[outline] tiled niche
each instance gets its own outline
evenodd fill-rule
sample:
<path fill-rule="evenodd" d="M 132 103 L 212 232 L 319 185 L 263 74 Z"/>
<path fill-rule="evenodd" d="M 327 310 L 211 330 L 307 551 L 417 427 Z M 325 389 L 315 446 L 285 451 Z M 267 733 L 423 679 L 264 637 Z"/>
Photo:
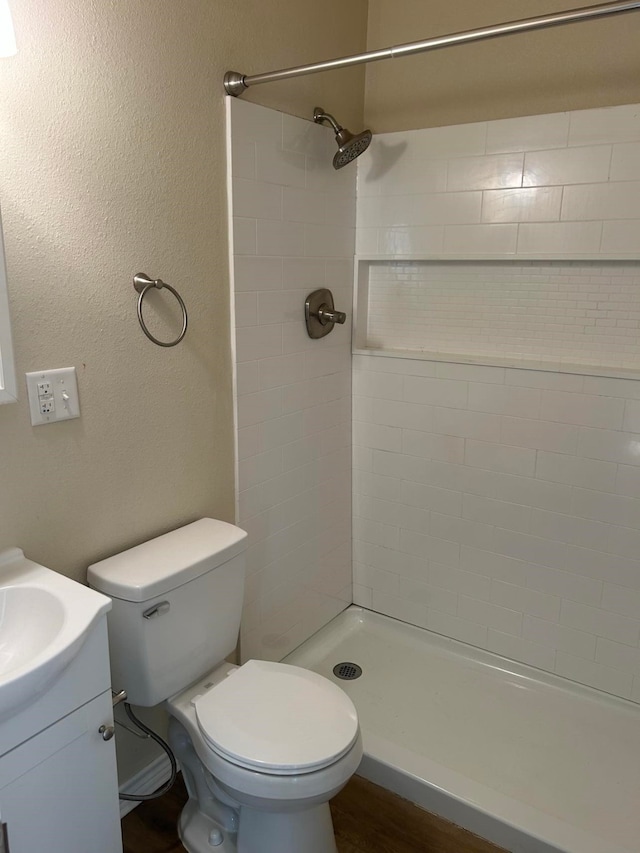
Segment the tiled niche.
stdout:
<path fill-rule="evenodd" d="M 632 261 L 448 261 L 378 260 L 359 262 L 359 307 L 356 346 L 359 351 L 378 351 L 434 359 L 561 370 L 602 375 L 640 375 L 640 263 Z"/>

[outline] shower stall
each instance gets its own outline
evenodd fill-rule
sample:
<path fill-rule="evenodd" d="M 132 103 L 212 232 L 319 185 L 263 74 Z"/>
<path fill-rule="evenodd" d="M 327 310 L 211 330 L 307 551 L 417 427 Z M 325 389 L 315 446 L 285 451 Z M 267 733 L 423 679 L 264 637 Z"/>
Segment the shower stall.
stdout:
<path fill-rule="evenodd" d="M 236 359 L 238 521 L 251 538 L 241 656 L 293 661 L 332 677 L 335 664 L 356 664 L 363 675 L 340 683 L 353 697 L 362 719 L 366 755 L 361 773 L 517 853 L 632 853 L 640 829 L 635 806 L 640 780 L 634 759 L 640 730 L 640 242 L 640 106 L 632 105 L 355 137 L 367 150 L 339 171 L 332 166 L 340 124 L 318 107 L 306 120 L 228 98 L 229 184 Z M 317 340 L 305 331 L 305 300 L 318 289 L 333 293 L 332 320 L 345 311 L 348 320 Z M 242 78 L 244 86 L 310 71 L 304 68 Z M 640 2 L 591 7 L 594 15 L 635 10 Z"/>

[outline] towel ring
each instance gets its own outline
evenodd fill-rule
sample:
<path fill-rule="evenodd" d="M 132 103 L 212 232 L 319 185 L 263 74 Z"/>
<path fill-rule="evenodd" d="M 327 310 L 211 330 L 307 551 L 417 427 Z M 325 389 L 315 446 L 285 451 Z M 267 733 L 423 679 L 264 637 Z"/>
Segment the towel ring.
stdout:
<path fill-rule="evenodd" d="M 139 294 L 137 305 L 137 316 L 142 329 L 146 336 L 155 344 L 162 347 L 171 347 L 175 346 L 182 341 L 187 331 L 188 319 L 185 303 L 177 291 L 171 286 L 159 279 L 153 280 L 143 273 L 139 273 L 134 276 L 133 280 L 134 288 Z M 154 337 L 148 329 L 145 323 L 142 312 L 142 306 L 145 295 L 152 287 L 159 289 L 166 288 L 175 296 L 181 308 L 183 320 L 181 332 L 175 340 L 168 342 L 163 342 Z"/>

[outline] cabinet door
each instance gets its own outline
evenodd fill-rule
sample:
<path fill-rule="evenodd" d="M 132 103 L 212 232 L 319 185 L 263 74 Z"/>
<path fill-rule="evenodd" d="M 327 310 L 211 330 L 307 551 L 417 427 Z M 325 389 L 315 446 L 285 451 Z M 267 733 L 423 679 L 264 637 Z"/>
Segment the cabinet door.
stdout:
<path fill-rule="evenodd" d="M 0 758 L 0 813 L 6 829 L 10 853 L 35 853 L 42 850 L 54 853 L 122 853 L 114 738 L 106 742 L 99 731 L 100 727 L 113 725 L 111 693 L 108 691 Z"/>

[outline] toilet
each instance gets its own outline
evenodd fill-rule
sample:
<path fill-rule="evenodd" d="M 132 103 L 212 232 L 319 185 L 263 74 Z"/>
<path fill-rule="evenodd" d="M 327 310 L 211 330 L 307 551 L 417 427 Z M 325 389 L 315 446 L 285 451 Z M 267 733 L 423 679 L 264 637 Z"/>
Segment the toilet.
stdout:
<path fill-rule="evenodd" d="M 108 621 L 113 690 L 126 690 L 131 705 L 151 706 L 163 703 L 169 717 L 169 742 L 181 766 L 189 797 L 178 824 L 181 840 L 188 853 L 337 853 L 328 802 L 354 774 L 363 754 L 356 708 L 338 685 L 311 671 L 277 662 L 251 660 L 238 667 L 224 661 L 236 648 L 242 608 L 247 534 L 236 526 L 206 517 L 88 567 L 88 584 L 113 599 Z"/>

